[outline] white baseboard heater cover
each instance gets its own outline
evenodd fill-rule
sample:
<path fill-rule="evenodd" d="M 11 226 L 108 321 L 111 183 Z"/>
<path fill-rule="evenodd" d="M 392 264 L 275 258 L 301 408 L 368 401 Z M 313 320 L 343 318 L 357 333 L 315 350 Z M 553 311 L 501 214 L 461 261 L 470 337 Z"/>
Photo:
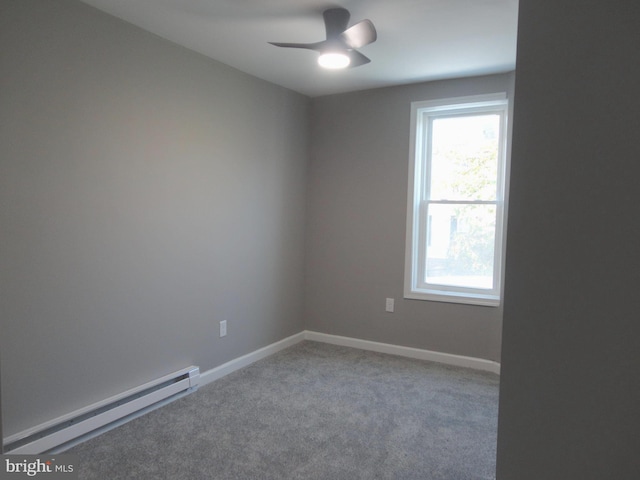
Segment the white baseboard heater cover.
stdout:
<path fill-rule="evenodd" d="M 41 454 L 88 434 L 157 404 L 161 405 L 185 395 L 197 389 L 200 375 L 199 367 L 190 366 L 107 399 L 46 423 L 11 436 L 5 439 L 4 446 L 4 454 Z"/>

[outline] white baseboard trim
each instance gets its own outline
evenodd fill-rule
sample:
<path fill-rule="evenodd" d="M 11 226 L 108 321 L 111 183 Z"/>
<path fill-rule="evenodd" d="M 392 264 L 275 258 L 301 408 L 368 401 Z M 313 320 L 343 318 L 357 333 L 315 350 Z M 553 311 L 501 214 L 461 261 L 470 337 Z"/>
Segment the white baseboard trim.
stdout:
<path fill-rule="evenodd" d="M 500 364 L 496 362 L 477 358 L 432 351 L 421 349 L 376 342 L 347 337 L 333 335 L 310 331 L 304 331 L 304 339 L 308 340 L 361 349 L 418 359 L 479 370 L 500 374 Z"/>
<path fill-rule="evenodd" d="M 427 350 L 340 336 L 306 330 L 232 360 L 226 363 L 200 374 L 200 387 L 210 383 L 246 366 L 305 340 L 320 342 L 401 356 L 468 368 L 500 374 L 500 364 L 494 361 Z"/>
<path fill-rule="evenodd" d="M 242 368 L 291 346 L 305 340 L 305 333 L 304 331 L 279 341 L 244 355 L 212 369 L 200 374 L 200 386 L 203 386 Z"/>

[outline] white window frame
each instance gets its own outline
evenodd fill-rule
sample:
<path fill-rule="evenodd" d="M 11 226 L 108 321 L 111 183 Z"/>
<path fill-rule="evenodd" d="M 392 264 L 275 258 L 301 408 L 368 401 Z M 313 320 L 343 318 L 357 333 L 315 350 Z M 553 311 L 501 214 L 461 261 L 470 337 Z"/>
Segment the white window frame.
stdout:
<path fill-rule="evenodd" d="M 426 101 L 411 102 L 411 138 L 409 170 L 404 298 L 444 302 L 468 304 L 496 307 L 500 305 L 502 288 L 506 217 L 506 175 L 508 170 L 509 158 L 507 146 L 508 128 L 508 101 L 506 93 L 491 94 Z M 472 204 L 496 204 L 496 222 L 494 260 L 493 288 L 485 289 L 435 284 L 422 282 L 426 255 L 426 237 L 427 225 L 426 204 L 431 203 L 448 203 L 428 200 L 428 175 L 430 171 L 429 126 L 433 118 L 463 114 L 485 113 L 499 113 L 501 117 L 498 156 L 497 193 L 495 201 L 473 201 Z"/>

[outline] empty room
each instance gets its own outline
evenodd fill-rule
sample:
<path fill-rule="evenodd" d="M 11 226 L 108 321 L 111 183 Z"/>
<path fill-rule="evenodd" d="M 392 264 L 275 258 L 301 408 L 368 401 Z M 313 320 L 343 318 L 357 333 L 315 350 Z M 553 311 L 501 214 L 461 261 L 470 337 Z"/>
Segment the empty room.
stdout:
<path fill-rule="evenodd" d="M 522 480 L 640 478 L 640 365 L 639 278 L 640 213 L 637 200 L 640 119 L 639 8 L 633 1 L 521 0 L 380 0 L 329 2 L 310 0 L 0 0 L 0 390 L 1 478 L 30 478 L 56 469 L 57 478 Z"/>

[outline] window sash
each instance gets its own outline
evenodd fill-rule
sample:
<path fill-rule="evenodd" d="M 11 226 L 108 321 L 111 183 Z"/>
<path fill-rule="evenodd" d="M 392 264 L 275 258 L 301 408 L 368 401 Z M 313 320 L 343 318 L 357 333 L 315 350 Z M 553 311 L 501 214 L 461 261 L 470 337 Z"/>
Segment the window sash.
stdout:
<path fill-rule="evenodd" d="M 500 286 L 500 271 L 501 263 L 496 257 L 501 255 L 502 236 L 500 233 L 502 228 L 501 221 L 503 210 L 502 202 L 494 201 L 437 201 L 423 200 L 420 206 L 419 238 L 425 240 L 419 240 L 416 257 L 416 285 L 420 290 L 455 291 L 460 293 L 473 292 L 489 296 L 498 295 Z M 429 216 L 429 205 L 446 205 L 450 206 L 463 205 L 483 205 L 495 207 L 495 224 L 492 249 L 493 249 L 493 263 L 491 271 L 492 284 L 490 288 L 477 288 L 448 284 L 429 282 L 426 268 L 428 257 L 429 247 L 433 245 L 433 230 Z M 430 235 L 432 240 L 428 242 Z"/>

